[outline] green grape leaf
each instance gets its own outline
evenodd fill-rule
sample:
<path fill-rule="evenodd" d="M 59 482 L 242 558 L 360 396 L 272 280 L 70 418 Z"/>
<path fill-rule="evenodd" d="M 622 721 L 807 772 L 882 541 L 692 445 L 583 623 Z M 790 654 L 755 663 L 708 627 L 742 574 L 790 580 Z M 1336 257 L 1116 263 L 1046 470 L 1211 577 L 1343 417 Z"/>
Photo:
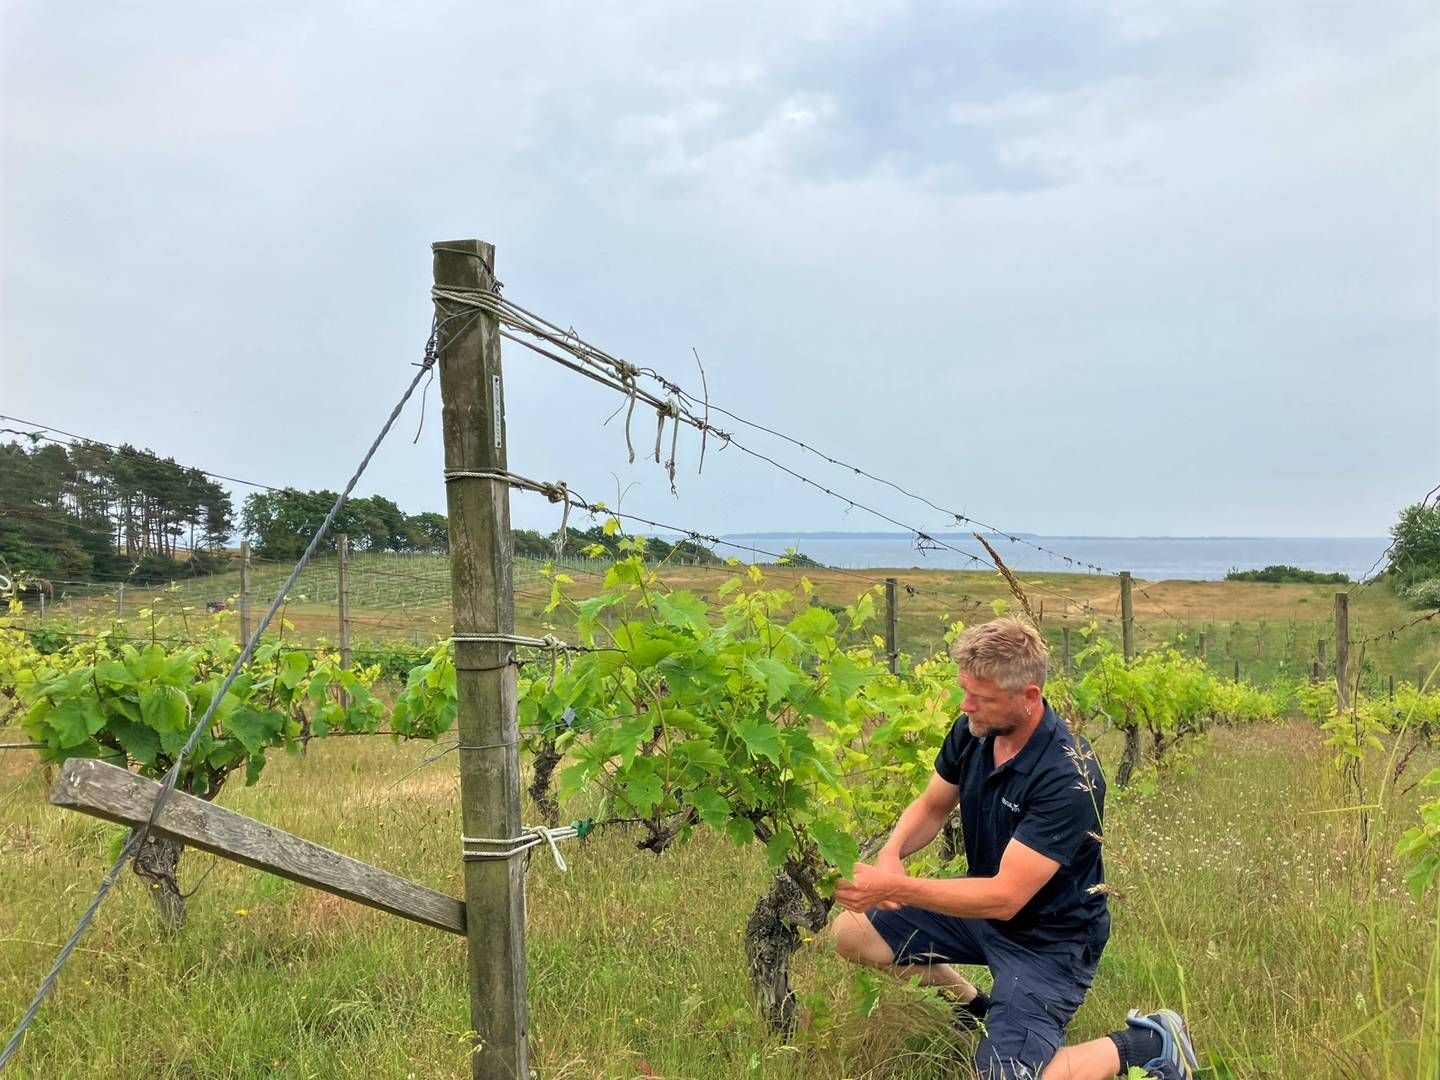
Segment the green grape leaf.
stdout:
<path fill-rule="evenodd" d="M 151 727 L 127 719 L 115 718 L 108 723 L 109 730 L 129 757 L 144 766 L 153 766 L 160 749 L 160 739 L 158 733 Z"/>
<path fill-rule="evenodd" d="M 253 755 L 261 753 L 265 745 L 278 737 L 284 725 L 284 718 L 280 713 L 271 711 L 261 712 L 243 705 L 230 715 L 225 725 L 227 732 L 243 746 L 248 754 Z"/>
<path fill-rule="evenodd" d="M 654 599 L 654 608 L 667 625 L 681 629 L 691 629 L 703 632 L 709 629 L 708 616 L 708 604 L 689 590 L 666 594 L 657 594 Z"/>
<path fill-rule="evenodd" d="M 809 830 L 824 860 L 838 869 L 844 877 L 849 877 L 853 872 L 854 865 L 859 855 L 858 846 L 853 837 L 826 821 L 816 821 L 810 825 Z"/>
<path fill-rule="evenodd" d="M 805 681 L 805 677 L 799 672 L 780 661 L 772 658 L 760 658 L 746 661 L 746 672 L 766 685 L 767 705 L 772 706 L 785 697 L 793 687 Z"/>
<path fill-rule="evenodd" d="M 741 817 L 731 817 L 726 824 L 726 832 L 732 841 L 738 845 L 747 845 L 755 840 L 755 826 L 749 819 Z"/>
<path fill-rule="evenodd" d="M 771 869 L 777 869 L 783 866 L 788 856 L 797 849 L 798 845 L 794 834 L 788 830 L 784 830 L 773 835 L 766 844 L 766 854 L 767 862 Z"/>
<path fill-rule="evenodd" d="M 625 798 L 640 814 L 647 814 L 664 796 L 662 778 L 652 770 L 634 776 L 624 785 L 623 792 Z"/>
<path fill-rule="evenodd" d="M 291 690 L 295 689 L 304 678 L 309 669 L 309 659 L 306 654 L 298 652 L 291 652 L 283 655 L 280 659 L 278 677 L 282 685 Z"/>
<path fill-rule="evenodd" d="M 764 719 L 747 718 L 735 723 L 733 730 L 745 745 L 752 755 L 767 758 L 776 764 L 780 764 L 779 728 L 774 723 Z"/>
<path fill-rule="evenodd" d="M 696 808 L 702 821 L 708 826 L 718 829 L 723 827 L 732 810 L 730 802 L 712 788 L 702 787 L 691 793 L 690 802 Z"/>
<path fill-rule="evenodd" d="M 833 638 L 837 633 L 839 628 L 837 619 L 830 611 L 819 607 L 811 607 L 797 616 L 787 625 L 786 630 L 801 640 L 811 644 L 817 643 L 824 639 Z"/>
<path fill-rule="evenodd" d="M 185 732 L 188 710 L 186 696 L 176 687 L 162 685 L 157 687 L 142 686 L 139 691 L 139 703 L 143 722 L 160 733 L 173 732 Z"/>

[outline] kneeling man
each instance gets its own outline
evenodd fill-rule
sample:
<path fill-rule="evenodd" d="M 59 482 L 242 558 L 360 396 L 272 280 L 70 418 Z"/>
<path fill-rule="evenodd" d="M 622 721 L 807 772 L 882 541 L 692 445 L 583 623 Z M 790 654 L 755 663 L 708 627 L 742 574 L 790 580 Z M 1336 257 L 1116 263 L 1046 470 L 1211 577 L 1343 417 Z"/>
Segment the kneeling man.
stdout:
<path fill-rule="evenodd" d="M 986 1080 L 1105 1080 L 1140 1064 L 1158 1077 L 1192 1079 L 1197 1063 L 1184 1022 L 1168 1009 L 1145 1016 L 1132 1012 L 1124 1029 L 1102 1039 L 1061 1049 L 1065 1028 L 1085 997 L 1110 930 L 1100 841 L 1106 784 L 1088 742 L 1072 735 L 1043 697 L 1047 649 L 1035 628 L 1008 617 L 968 629 L 953 645 L 964 710 L 945 739 L 927 790 L 907 808 L 873 865 L 857 864 L 853 878 L 837 886 L 836 900 L 845 910 L 831 929 L 840 956 L 942 988 L 958 1002 L 957 1017 L 985 1031 L 977 1051 L 977 1069 Z M 958 802 L 968 869 L 962 879 L 908 878 L 901 860 L 931 843 Z M 990 993 L 977 991 L 951 964 L 985 965 L 994 977 Z"/>

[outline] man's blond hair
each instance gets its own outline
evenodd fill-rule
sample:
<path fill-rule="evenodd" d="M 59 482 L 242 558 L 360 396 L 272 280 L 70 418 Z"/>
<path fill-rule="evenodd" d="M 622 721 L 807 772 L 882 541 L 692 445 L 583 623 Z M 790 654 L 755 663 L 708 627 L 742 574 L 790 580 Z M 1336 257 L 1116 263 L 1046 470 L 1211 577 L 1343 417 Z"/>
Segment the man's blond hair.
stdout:
<path fill-rule="evenodd" d="M 1016 618 L 1006 617 L 974 626 L 964 631 L 951 647 L 951 656 L 957 662 L 960 672 L 977 678 L 992 679 L 1004 690 L 1015 694 L 1032 684 L 1043 688 L 1045 683 L 1047 646 L 1039 633 L 1033 626 Z"/>

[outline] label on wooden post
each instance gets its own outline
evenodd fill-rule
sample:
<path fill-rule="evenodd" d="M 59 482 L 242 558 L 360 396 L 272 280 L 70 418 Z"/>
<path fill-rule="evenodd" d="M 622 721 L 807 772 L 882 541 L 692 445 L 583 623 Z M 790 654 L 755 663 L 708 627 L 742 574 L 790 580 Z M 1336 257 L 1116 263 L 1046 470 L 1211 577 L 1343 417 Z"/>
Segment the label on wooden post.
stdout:
<path fill-rule="evenodd" d="M 496 373 L 492 378 L 492 404 L 494 435 L 494 449 L 499 450 L 503 449 L 503 420 L 501 386 L 500 376 Z"/>

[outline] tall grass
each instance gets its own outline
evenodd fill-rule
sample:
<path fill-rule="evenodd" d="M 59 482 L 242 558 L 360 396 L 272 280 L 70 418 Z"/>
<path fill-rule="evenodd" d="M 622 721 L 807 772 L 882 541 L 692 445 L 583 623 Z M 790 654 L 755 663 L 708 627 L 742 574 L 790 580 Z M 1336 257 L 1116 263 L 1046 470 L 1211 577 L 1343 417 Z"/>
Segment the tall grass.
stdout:
<path fill-rule="evenodd" d="M 1214 1076 L 1255 1077 L 1419 1077 L 1435 1045 L 1437 919 L 1434 900 L 1415 905 L 1378 836 L 1368 857 L 1357 852 L 1340 782 L 1314 730 L 1298 725 L 1215 731 L 1211 748 L 1149 792 L 1111 800 L 1105 848 L 1115 926 L 1089 998 L 1071 1027 L 1072 1040 L 1099 1036 L 1122 1024 L 1126 1009 L 1185 1004 L 1200 1047 L 1224 1063 Z M 427 1077 L 467 1075 L 463 944 L 460 940 L 219 860 L 192 901 L 188 926 L 176 939 L 162 936 L 136 878 L 111 899 L 28 1039 L 14 1074 L 37 1077 Z M 945 1010 L 925 993 L 884 981 L 873 1013 L 861 1017 L 854 972 L 833 956 L 803 950 L 795 972 L 804 1022 L 794 1047 L 775 1043 L 750 1008 L 741 939 L 745 918 L 769 878 L 760 857 L 704 832 L 657 858 L 612 830 L 569 852 L 568 875 L 537 855 L 528 876 L 533 1059 L 540 1077 L 862 1077 L 897 1080 L 967 1075 L 968 1042 L 948 1032 Z M 261 787 L 225 791 L 222 803 L 440 889 L 459 893 L 457 783 L 453 754 L 412 773 L 425 749 L 376 739 L 314 743 L 306 757 L 272 761 Z M 46 806 L 44 777 L 27 753 L 9 753 L 0 767 L 0 1026 L 16 1018 L 101 874 L 113 827 Z M 1421 750 L 1393 788 L 1393 831 L 1413 819 L 1418 793 L 1404 789 L 1437 762 Z M 188 853 L 181 878 L 193 884 L 213 860 Z M 1119 750 L 1101 739 L 1102 759 Z"/>

